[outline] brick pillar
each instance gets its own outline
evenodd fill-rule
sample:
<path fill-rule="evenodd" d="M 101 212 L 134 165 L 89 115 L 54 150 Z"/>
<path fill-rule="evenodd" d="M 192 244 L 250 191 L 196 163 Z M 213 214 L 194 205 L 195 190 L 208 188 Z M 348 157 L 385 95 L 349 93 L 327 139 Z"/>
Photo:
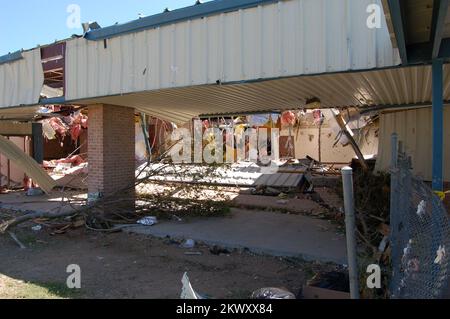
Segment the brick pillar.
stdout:
<path fill-rule="evenodd" d="M 89 164 L 89 169 L 88 186 L 90 199 L 98 198 L 98 196 L 108 197 L 117 193 L 135 182 L 135 117 L 134 109 L 130 108 L 110 105 L 91 105 L 89 109 L 88 150 Z M 134 189 L 129 195 L 134 197 Z"/>

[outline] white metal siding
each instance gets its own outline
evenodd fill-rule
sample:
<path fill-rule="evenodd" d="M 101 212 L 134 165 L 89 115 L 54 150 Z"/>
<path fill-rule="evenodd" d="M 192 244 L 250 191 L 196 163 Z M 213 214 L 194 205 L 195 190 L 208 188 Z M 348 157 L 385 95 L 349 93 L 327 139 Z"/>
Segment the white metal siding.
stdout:
<path fill-rule="evenodd" d="M 431 108 L 419 109 L 393 113 L 382 114 L 380 123 L 379 144 L 380 145 L 376 168 L 379 171 L 389 171 L 391 160 L 391 136 L 394 132 L 398 134 L 400 140 L 402 141 L 407 154 L 412 157 L 412 161 L 414 173 L 428 181 L 432 181 L 432 164 L 431 160 L 432 148 L 432 115 Z M 450 106 L 445 106 L 444 111 L 444 179 L 450 182 Z"/>
<path fill-rule="evenodd" d="M 369 15 L 366 11 L 368 5 L 375 3 L 381 4 L 381 0 L 288 0 L 275 3 L 178 23 L 136 33 L 108 39 L 106 49 L 103 41 L 95 42 L 80 38 L 68 41 L 66 57 L 67 91 L 65 97 L 69 100 L 159 89 L 216 83 L 216 81 L 229 82 L 341 71 L 367 69 L 392 66 L 400 63 L 397 50 L 393 49 L 385 21 L 380 29 L 369 29 L 365 23 Z"/>
<path fill-rule="evenodd" d="M 0 108 L 5 107 L 25 105 L 35 104 L 38 103 L 44 80 L 43 70 L 41 62 L 40 48 L 23 53 L 23 59 L 15 61 L 10 63 L 0 64 Z"/>

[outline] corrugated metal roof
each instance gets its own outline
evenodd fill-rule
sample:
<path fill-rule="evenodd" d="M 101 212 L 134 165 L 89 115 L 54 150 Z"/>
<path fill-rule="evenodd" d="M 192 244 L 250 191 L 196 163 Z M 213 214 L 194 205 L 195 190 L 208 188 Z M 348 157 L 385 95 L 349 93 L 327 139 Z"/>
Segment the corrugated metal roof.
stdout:
<path fill-rule="evenodd" d="M 225 85 L 212 85 L 170 89 L 83 100 L 77 102 L 87 104 L 105 103 L 132 107 L 156 116 L 179 123 L 185 122 L 196 116 L 203 114 L 220 114 L 294 109 L 304 107 L 307 99 L 317 96 L 321 101 L 324 108 L 351 106 L 361 107 L 387 105 L 403 105 L 431 103 L 431 67 L 427 66 L 410 67 L 351 73 L 343 73 L 296 77 L 249 83 L 241 83 Z M 450 100 L 450 66 L 446 65 L 444 70 L 445 74 L 445 81 L 444 94 L 446 100 Z"/>
<path fill-rule="evenodd" d="M 44 80 L 44 76 L 41 59 L 40 49 L 34 50 L 22 53 L 23 58 L 10 63 L 0 64 L 0 108 L 4 107 L 25 105 L 38 104 Z"/>
<path fill-rule="evenodd" d="M 381 115 L 379 137 L 379 149 L 376 168 L 379 171 L 389 171 L 391 160 L 391 136 L 394 132 L 398 134 L 400 142 L 402 141 L 407 154 L 412 157 L 413 172 L 428 181 L 432 181 L 432 168 L 430 156 L 432 153 L 432 115 L 431 108 L 427 108 L 397 112 L 385 113 Z M 450 106 L 444 107 L 444 121 L 445 125 L 444 132 L 444 179 L 450 182 Z"/>
<path fill-rule="evenodd" d="M 66 99 L 70 100 L 171 88 L 223 83 L 347 71 L 373 69 L 400 65 L 398 50 L 393 48 L 385 21 L 380 29 L 368 29 L 367 24 L 367 7 L 375 2 L 381 4 L 381 0 L 285 0 L 258 6 L 181 22 L 135 33 L 118 36 L 103 42 L 88 41 L 84 38 L 67 41 L 66 72 Z"/>
<path fill-rule="evenodd" d="M 17 51 L 17 52 L 6 54 L 8 55 L 0 56 L 0 64 L 10 63 L 21 59 L 23 58 L 22 51 Z"/>
<path fill-rule="evenodd" d="M 147 29 L 154 28 L 183 21 L 210 16 L 215 14 L 226 13 L 233 11 L 240 10 L 265 4 L 277 2 L 282 0 L 217 0 L 205 3 L 201 3 L 172 11 L 165 12 L 136 20 L 127 23 L 94 30 L 86 33 L 85 38 L 89 40 L 101 40 L 129 33 L 141 31 Z"/>

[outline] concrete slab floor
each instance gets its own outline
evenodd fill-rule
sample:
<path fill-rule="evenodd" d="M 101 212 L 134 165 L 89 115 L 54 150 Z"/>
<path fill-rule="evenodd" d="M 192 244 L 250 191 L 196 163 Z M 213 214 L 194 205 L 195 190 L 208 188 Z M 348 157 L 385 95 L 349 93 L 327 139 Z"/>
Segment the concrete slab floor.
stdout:
<path fill-rule="evenodd" d="M 217 245 L 230 249 L 241 249 L 246 248 L 253 252 L 277 256 L 300 257 L 306 260 L 325 262 L 332 262 L 343 264 L 347 264 L 345 236 L 337 232 L 337 228 L 329 222 L 304 216 L 258 211 L 250 211 L 239 209 L 233 209 L 230 217 L 199 218 L 191 219 L 187 222 L 164 221 L 154 226 L 134 226 L 124 229 L 128 232 L 147 235 L 160 238 L 170 237 L 177 240 L 190 239 L 210 245 Z"/>
<path fill-rule="evenodd" d="M 217 245 L 231 249 L 247 248 L 251 251 L 270 255 L 281 256 L 299 257 L 309 260 L 317 260 L 323 262 L 347 263 L 346 256 L 345 236 L 339 233 L 334 225 L 326 221 L 300 215 L 291 215 L 273 212 L 239 209 L 233 208 L 230 216 L 224 217 L 191 219 L 187 222 L 162 222 L 154 227 L 138 226 L 126 227 L 126 231 L 163 238 L 169 236 L 176 239 L 191 239 L 211 245 Z M 81 191 L 65 192 L 63 201 L 63 194 L 59 192 L 35 197 L 29 197 L 22 191 L 0 195 L 0 208 L 20 211 L 47 212 L 59 210 L 74 209 L 67 204 L 67 197 L 79 202 L 73 205 L 78 208 L 87 198 L 86 192 Z M 262 208 L 266 208 L 276 203 L 276 198 L 267 197 L 264 201 L 258 196 L 253 196 L 238 195 L 239 202 Z M 305 201 L 289 199 L 288 205 L 281 205 L 284 209 L 288 209 L 294 212 L 299 209 L 313 212 L 318 209 L 313 202 L 309 201 L 310 205 L 305 206 Z M 301 201 L 301 205 L 296 205 L 297 201 Z"/>

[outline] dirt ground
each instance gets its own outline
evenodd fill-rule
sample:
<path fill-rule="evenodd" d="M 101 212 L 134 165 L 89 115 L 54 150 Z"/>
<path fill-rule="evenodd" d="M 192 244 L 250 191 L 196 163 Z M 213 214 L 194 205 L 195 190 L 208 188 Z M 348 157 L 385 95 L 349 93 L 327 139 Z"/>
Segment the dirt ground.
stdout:
<path fill-rule="evenodd" d="M 298 295 L 303 285 L 315 272 L 331 265 L 322 265 L 295 260 L 253 255 L 245 251 L 235 251 L 228 255 L 217 256 L 210 253 L 210 248 L 203 246 L 195 248 L 194 252 L 203 252 L 200 256 L 189 256 L 185 254 L 188 250 L 180 248 L 179 243 L 169 240 L 160 240 L 141 236 L 122 233 L 110 234 L 95 233 L 83 230 L 75 230 L 62 235 L 51 236 L 44 231 L 34 232 L 28 229 L 16 230 L 17 237 L 29 248 L 21 250 L 9 236 L 0 236 L 0 298 L 41 298 L 54 297 L 107 299 L 112 298 L 135 298 L 154 299 L 179 298 L 181 291 L 181 277 L 187 272 L 196 291 L 213 298 L 249 298 L 252 292 L 262 287 L 283 287 Z M 82 277 L 82 289 L 76 292 L 68 291 L 65 285 L 68 275 L 65 270 L 69 264 L 76 264 L 81 267 Z M 46 288 L 47 293 L 41 294 L 38 288 Z"/>

